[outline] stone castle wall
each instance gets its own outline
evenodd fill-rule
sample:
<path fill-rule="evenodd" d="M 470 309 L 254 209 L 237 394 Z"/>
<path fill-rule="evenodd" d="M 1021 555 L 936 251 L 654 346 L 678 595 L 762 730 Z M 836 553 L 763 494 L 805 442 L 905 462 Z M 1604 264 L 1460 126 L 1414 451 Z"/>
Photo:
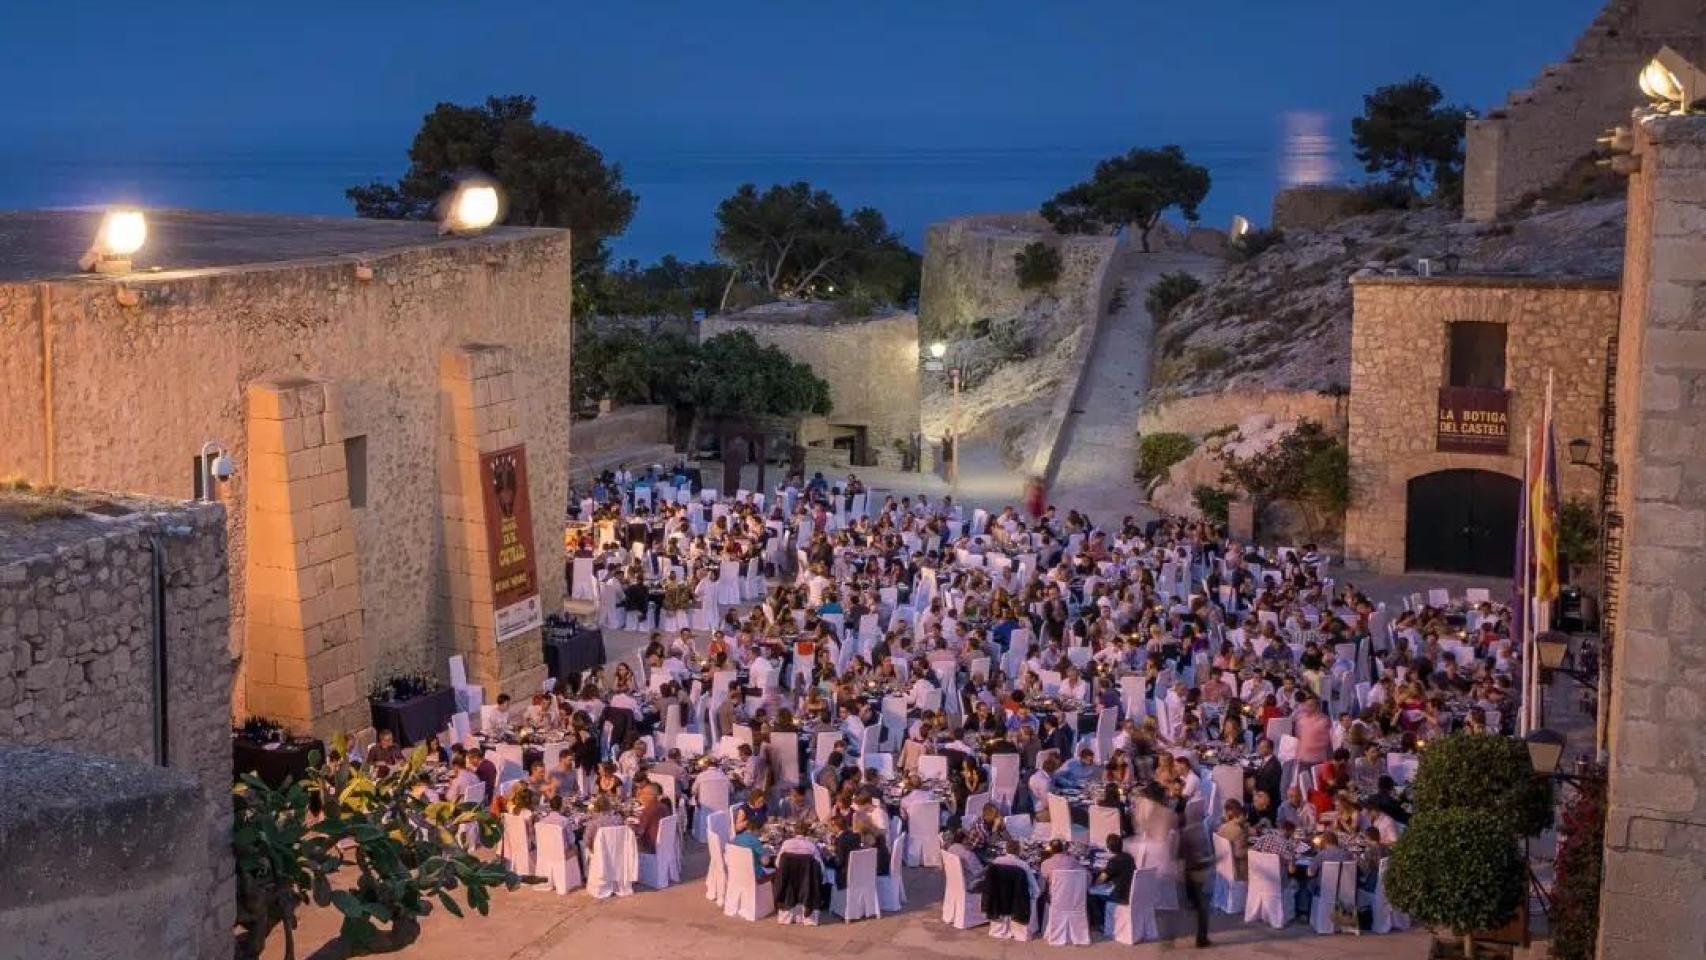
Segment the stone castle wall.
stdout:
<path fill-rule="evenodd" d="M 1222 393 L 1183 398 L 1147 407 L 1140 414 L 1138 424 L 1139 436 L 1160 433 L 1180 433 L 1200 435 L 1229 426 L 1236 426 L 1251 415 L 1266 414 L 1278 421 L 1309 419 L 1320 423 L 1342 436 L 1347 426 L 1347 402 L 1346 397 L 1314 392 L 1264 391 L 1230 391 Z"/>
<path fill-rule="evenodd" d="M 1529 88 L 1512 92 L 1506 102 L 1468 125 L 1464 188 L 1464 215 L 1469 220 L 1488 221 L 1511 209 L 1520 199 L 1555 182 L 1574 161 L 1596 150 L 1595 140 L 1610 126 L 1626 122 L 1632 109 L 1644 101 L 1636 82 L 1640 70 L 1665 43 L 1698 64 L 1706 57 L 1706 0 L 1610 0 L 1562 61 L 1546 66 Z"/>
<path fill-rule="evenodd" d="M 361 637 L 333 666 L 294 671 L 290 689 L 319 691 L 312 720 L 318 727 L 366 725 L 362 681 L 409 669 L 443 673 L 453 642 L 443 635 L 446 521 L 438 456 L 441 441 L 460 427 L 442 401 L 441 351 L 471 345 L 508 347 L 514 403 L 502 412 L 528 450 L 534 540 L 544 610 L 556 610 L 563 595 L 562 565 L 554 560 L 567 496 L 570 404 L 570 241 L 566 231 L 503 231 L 467 240 L 446 240 L 374 254 L 242 267 L 0 286 L 0 357 L 0 476 L 182 498 L 192 495 L 193 459 L 208 439 L 225 443 L 237 465 L 236 476 L 218 490 L 228 508 L 232 581 L 231 654 L 242 657 L 250 628 L 302 629 L 305 644 L 285 666 L 313 658 L 326 628 L 346 643 L 352 621 L 362 624 Z M 259 484 L 276 486 L 274 540 L 296 550 L 279 589 L 313 622 L 258 623 L 248 615 L 250 495 Z M 264 382 L 292 391 L 302 383 L 317 383 L 328 409 L 275 420 L 255 416 L 250 388 Z M 343 441 L 365 437 L 366 504 L 348 503 Z M 359 587 L 335 579 L 342 536 L 328 536 L 334 526 L 349 533 Z M 248 713 L 245 661 L 232 707 Z M 298 694 L 257 707 L 299 709 Z M 266 450 L 255 450 L 250 430 L 267 433 Z M 121 305 L 117 290 L 134 292 L 137 305 Z M 262 453 L 283 464 L 257 471 Z"/>
<path fill-rule="evenodd" d="M 1103 279 L 1122 241 L 1114 236 L 1058 236 L 1037 214 L 993 214 L 958 218 L 934 224 L 927 229 L 918 315 L 920 335 L 927 341 L 953 338 L 978 319 L 1015 317 L 1045 293 L 1019 289 L 1013 258 L 1030 243 L 1041 240 L 1057 247 L 1062 257 L 1062 274 L 1048 294 L 1057 298 L 1059 316 L 1075 319 L 1100 315 L 1106 302 Z"/>
<path fill-rule="evenodd" d="M 1640 168 L 1631 181 L 1617 380 L 1615 450 L 1619 481 L 1616 508 L 1623 520 L 1622 568 L 1616 580 L 1620 604 L 1609 655 L 1613 691 L 1608 701 L 1610 776 L 1598 956 L 1630 960 L 1698 956 L 1706 936 L 1706 702 L 1706 468 L 1706 116 L 1649 119 L 1634 128 Z"/>
<path fill-rule="evenodd" d="M 1405 564 L 1407 483 L 1412 478 L 1444 469 L 1477 469 L 1521 477 L 1524 430 L 1539 425 L 1549 369 L 1553 374 L 1556 436 L 1559 447 L 1576 437 L 1599 441 L 1607 340 L 1615 330 L 1620 297 L 1614 282 L 1529 280 L 1511 277 L 1396 277 L 1361 275 L 1352 278 L 1353 302 L 1349 442 L 1353 503 L 1346 517 L 1346 552 L 1351 564 L 1383 573 L 1403 572 Z M 1509 391 L 1509 450 L 1503 456 L 1436 452 L 1437 389 L 1445 382 L 1449 347 L 1449 322 L 1480 321 L 1507 324 L 1506 386 Z M 1594 472 L 1569 466 L 1560 455 L 1560 480 L 1564 497 L 1597 495 Z"/>
<path fill-rule="evenodd" d="M 1321 231 L 1357 212 L 1359 205 L 1359 194 L 1354 188 L 1334 185 L 1303 185 L 1284 189 L 1275 194 L 1272 211 L 1272 229 L 1283 230 Z"/>
<path fill-rule="evenodd" d="M 228 653 L 230 603 L 223 509 L 217 505 L 118 501 L 137 512 L 109 520 L 87 514 L 70 520 L 46 519 L 31 524 L 29 546 L 18 552 L 22 537 L 12 530 L 12 551 L 0 549 L 0 743 L 57 746 L 85 756 L 72 765 L 86 768 L 88 755 L 153 763 L 155 638 L 154 541 L 164 549 L 168 745 L 170 764 L 194 779 L 194 816 L 164 813 L 158 825 L 139 817 L 122 833 L 85 837 L 68 830 L 52 845 L 61 858 L 95 857 L 87 845 L 117 849 L 167 830 L 171 842 L 196 846 L 170 896 L 153 891 L 164 899 L 187 898 L 193 929 L 168 932 L 181 949 L 160 955 L 229 958 L 234 917 L 234 877 L 230 844 L 232 759 L 230 740 L 231 659 Z M 54 814 L 57 823 L 82 822 L 126 780 L 115 767 L 79 803 L 87 805 Z M 5 907 L 59 898 L 0 882 L 0 957 L 16 942 L 6 937 Z M 53 768 L 31 769 L 31 795 L 61 790 Z M 100 887 L 109 879 L 95 872 L 66 880 Z M 0 842 L 7 867 L 14 866 L 14 847 Z M 25 800 L 0 792 L 8 810 Z M 156 878 L 135 877 L 141 887 Z"/>
<path fill-rule="evenodd" d="M 817 374 L 829 383 L 834 407 L 824 421 L 831 427 L 842 426 L 865 427 L 869 451 L 882 467 L 901 468 L 901 449 L 920 429 L 919 320 L 910 312 L 846 322 L 796 322 L 764 318 L 759 311 L 707 317 L 700 325 L 702 339 L 742 329 L 751 333 L 762 344 L 775 346 L 794 359 L 809 364 Z"/>
<path fill-rule="evenodd" d="M 572 425 L 573 455 L 577 461 L 596 458 L 609 452 L 649 444 L 670 443 L 670 409 L 664 405 L 637 405 L 616 408 L 593 419 L 576 420 Z"/>

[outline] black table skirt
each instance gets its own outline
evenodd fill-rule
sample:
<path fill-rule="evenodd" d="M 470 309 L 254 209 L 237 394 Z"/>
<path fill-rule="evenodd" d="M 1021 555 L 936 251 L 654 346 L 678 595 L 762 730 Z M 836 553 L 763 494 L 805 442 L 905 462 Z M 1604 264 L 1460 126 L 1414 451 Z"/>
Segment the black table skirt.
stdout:
<path fill-rule="evenodd" d="M 457 709 L 454 690 L 448 688 L 404 702 L 389 701 L 371 704 L 372 723 L 376 731 L 390 729 L 400 746 L 410 746 L 423 741 L 429 736 L 442 732 Z"/>
<path fill-rule="evenodd" d="M 573 675 L 607 663 L 602 631 L 597 629 L 579 631 L 567 637 L 547 639 L 543 642 L 544 660 L 550 677 L 557 678 Z"/>
<path fill-rule="evenodd" d="M 254 773 L 271 786 L 280 787 L 288 780 L 300 780 L 309 768 L 310 754 L 317 752 L 321 760 L 325 760 L 326 752 L 323 743 L 318 740 L 303 744 L 288 744 L 271 751 L 252 741 L 233 738 L 233 777 L 239 779 L 246 773 Z"/>

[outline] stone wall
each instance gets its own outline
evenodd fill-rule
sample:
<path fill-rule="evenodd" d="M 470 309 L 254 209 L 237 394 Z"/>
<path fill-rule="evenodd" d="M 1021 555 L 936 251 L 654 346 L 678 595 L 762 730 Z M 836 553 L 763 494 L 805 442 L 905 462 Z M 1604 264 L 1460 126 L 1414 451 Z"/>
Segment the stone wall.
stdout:
<path fill-rule="evenodd" d="M 572 442 L 573 456 L 576 460 L 593 459 L 613 451 L 650 444 L 670 443 L 670 409 L 664 405 L 637 405 L 616 408 L 593 419 L 577 420 L 572 423 Z"/>
<path fill-rule="evenodd" d="M 824 420 L 830 428 L 864 428 L 869 451 L 880 467 L 901 468 L 901 445 L 907 444 L 920 429 L 919 324 L 916 315 L 904 313 L 845 321 L 791 318 L 762 307 L 745 312 L 707 317 L 700 325 L 702 340 L 737 330 L 749 331 L 761 344 L 773 345 L 796 360 L 809 364 L 830 386 L 834 409 Z"/>
<path fill-rule="evenodd" d="M 300 463 L 311 498 L 330 496 L 338 482 L 349 483 L 339 455 L 346 439 L 365 437 L 366 505 L 346 508 L 359 577 L 361 638 L 334 676 L 305 678 L 309 688 L 350 677 L 334 688 L 340 699 L 362 679 L 404 670 L 444 671 L 452 641 L 442 634 L 443 520 L 437 449 L 452 427 L 441 408 L 440 350 L 469 344 L 505 346 L 512 351 L 516 429 L 527 442 L 535 543 L 544 609 L 556 610 L 563 595 L 562 565 L 551 561 L 567 499 L 570 401 L 570 243 L 567 231 L 506 229 L 473 238 L 440 240 L 361 256 L 0 286 L 0 458 L 0 475 L 181 498 L 192 495 L 193 459 L 206 440 L 224 442 L 239 468 L 218 494 L 228 506 L 233 603 L 230 651 L 240 658 L 252 623 L 245 604 L 250 514 L 246 504 L 255 483 L 282 481 L 276 473 L 258 481 L 247 390 L 253 383 L 319 382 L 337 407 L 336 431 L 312 436 L 307 419 L 275 438 Z M 319 725 L 344 724 L 362 713 L 358 702 L 314 718 Z M 241 675 L 232 709 L 249 713 Z M 119 290 L 135 294 L 134 307 L 120 304 Z"/>
<path fill-rule="evenodd" d="M 1114 236 L 1059 236 L 1035 213 L 973 215 L 934 224 L 927 228 L 919 306 L 919 331 L 924 340 L 954 339 L 978 319 L 1016 317 L 1038 298 L 1052 296 L 1058 299 L 1058 314 L 1074 320 L 1100 314 L 1107 301 L 1102 288 L 1107 266 L 1122 242 Z M 1020 290 L 1013 259 L 1029 243 L 1041 240 L 1057 247 L 1062 259 L 1062 273 L 1050 292 Z"/>
<path fill-rule="evenodd" d="M 71 896 L 78 884 L 121 898 L 127 873 L 106 873 L 107 858 L 136 857 L 146 871 L 173 873 L 169 897 L 151 889 L 166 912 L 199 918 L 191 929 L 170 931 L 178 947 L 158 955 L 145 950 L 125 955 L 229 957 L 234 916 L 233 872 L 229 836 L 231 816 L 229 601 L 223 508 L 212 504 L 181 505 L 121 498 L 75 501 L 68 509 L 58 497 L 31 509 L 27 499 L 9 493 L 0 502 L 0 742 L 60 747 L 91 755 L 153 763 L 156 541 L 164 555 L 168 749 L 170 766 L 187 774 L 170 793 L 192 809 L 161 813 L 158 824 L 126 807 L 121 766 L 86 791 L 63 793 L 57 765 L 30 768 L 25 798 L 0 784 L 0 836 L 18 804 L 52 797 L 61 807 L 50 816 L 86 829 L 51 835 L 54 854 L 91 868 L 70 879 L 42 872 L 38 886 L 19 887 L 0 881 L 0 906 L 42 906 L 41 918 L 59 915 L 45 905 Z M 0 869 L 32 863 L 21 851 L 0 837 Z M 121 813 L 130 830 L 101 832 L 88 825 Z M 137 852 L 162 833 L 183 849 Z M 159 932 L 139 917 L 137 947 Z M 0 957 L 12 948 L 0 921 Z M 0 768 L 15 773 L 15 758 L 6 758 Z"/>
<path fill-rule="evenodd" d="M 207 830 L 207 816 L 195 778 L 179 771 L 49 748 L 0 745 L 0 890 L 0 960 L 227 960 L 231 956 L 232 890 L 222 889 L 225 928 L 217 939 L 203 938 L 210 851 L 199 839 Z M 224 868 L 229 879 L 229 849 L 227 844 Z"/>
<path fill-rule="evenodd" d="M 1347 399 L 1343 396 L 1313 392 L 1267 391 L 1229 391 L 1224 393 L 1187 397 L 1145 407 L 1138 419 L 1139 436 L 1157 433 L 1181 433 L 1200 435 L 1240 423 L 1253 414 L 1267 414 L 1279 421 L 1307 419 L 1319 422 L 1343 436 L 1347 426 Z"/>
<path fill-rule="evenodd" d="M 1359 207 L 1359 194 L 1354 188 L 1334 185 L 1303 185 L 1284 189 L 1276 193 L 1273 203 L 1271 228 L 1284 231 L 1297 230 L 1320 231 L 1356 213 Z"/>
<path fill-rule="evenodd" d="M 1506 103 L 1468 124 L 1464 188 L 1464 215 L 1469 220 L 1488 221 L 1509 210 L 1525 196 L 1554 183 L 1575 160 L 1595 150 L 1595 140 L 1609 127 L 1624 121 L 1643 98 L 1636 84 L 1639 71 L 1665 43 L 1697 63 L 1706 58 L 1706 0 L 1610 0 L 1562 61 L 1544 67 L 1530 87 L 1510 93 Z"/>
<path fill-rule="evenodd" d="M 1361 274 L 1353 278 L 1351 381 L 1348 421 L 1353 503 L 1346 520 L 1346 550 L 1350 563 L 1386 574 L 1404 570 L 1408 480 L 1444 469 L 1479 469 L 1521 477 L 1524 430 L 1531 424 L 1538 429 L 1549 370 L 1553 371 L 1557 443 L 1582 436 L 1597 444 L 1604 387 L 1606 343 L 1616 328 L 1619 296 L 1614 282 L 1460 276 L 1427 278 Z M 1507 324 L 1506 387 L 1509 391 L 1509 451 L 1502 456 L 1435 452 L 1438 388 L 1445 382 L 1449 343 L 1448 324 L 1455 321 L 1480 321 Z M 1570 467 L 1560 456 L 1561 485 L 1565 496 L 1596 496 L 1596 478 L 1591 470 Z"/>
<path fill-rule="evenodd" d="M 1619 480 L 1617 508 L 1623 519 L 1623 565 L 1616 581 L 1621 605 L 1611 652 L 1612 696 L 1601 708 L 1609 711 L 1610 787 L 1598 951 L 1600 957 L 1634 960 L 1698 956 L 1706 939 L 1706 705 L 1706 545 L 1706 116 L 1651 119 L 1636 125 L 1636 153 L 1641 165 L 1630 186 L 1625 295 L 1619 332 L 1615 446 Z"/>

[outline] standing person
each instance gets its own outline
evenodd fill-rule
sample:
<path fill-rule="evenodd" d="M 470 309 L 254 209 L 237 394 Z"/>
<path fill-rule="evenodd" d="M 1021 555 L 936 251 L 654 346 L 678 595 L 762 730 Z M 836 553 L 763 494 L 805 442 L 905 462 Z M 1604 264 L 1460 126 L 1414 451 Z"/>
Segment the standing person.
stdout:
<path fill-rule="evenodd" d="M 1034 525 L 1045 513 L 1046 495 L 1044 480 L 1037 476 L 1032 476 L 1027 482 L 1025 488 L 1025 500 L 1026 510 Z"/>
<path fill-rule="evenodd" d="M 1182 862 L 1182 871 L 1187 899 L 1196 914 L 1196 946 L 1203 949 L 1211 945 L 1208 935 L 1209 917 L 1209 900 L 1208 885 L 1214 862 L 1212 842 L 1201 820 L 1193 818 L 1193 822 L 1185 824 L 1180 829 L 1179 849 Z"/>

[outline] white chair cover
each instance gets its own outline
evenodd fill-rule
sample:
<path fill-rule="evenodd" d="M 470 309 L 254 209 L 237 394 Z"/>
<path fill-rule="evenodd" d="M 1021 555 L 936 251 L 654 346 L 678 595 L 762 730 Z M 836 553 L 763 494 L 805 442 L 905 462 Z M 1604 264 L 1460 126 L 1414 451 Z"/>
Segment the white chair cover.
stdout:
<path fill-rule="evenodd" d="M 1247 923 L 1257 920 L 1264 922 L 1274 929 L 1284 929 L 1289 919 L 1290 910 L 1285 894 L 1281 861 L 1278 855 L 1251 850 L 1248 855 L 1248 880 L 1243 921 Z"/>
<path fill-rule="evenodd" d="M 848 876 L 845 889 L 837 888 L 832 891 L 831 910 L 848 922 L 869 917 L 882 917 L 877 888 L 877 861 L 880 851 L 875 848 L 864 848 L 850 853 L 848 860 Z"/>
<path fill-rule="evenodd" d="M 1051 876 L 1049 882 L 1049 902 L 1045 938 L 1051 946 L 1088 945 L 1090 940 L 1087 906 L 1088 874 L 1082 870 L 1057 870 Z"/>
<path fill-rule="evenodd" d="M 1335 907 L 1342 907 L 1354 912 L 1356 908 L 1356 864 L 1352 861 L 1333 861 L 1320 863 L 1320 890 L 1311 907 L 1311 926 L 1317 934 L 1331 934 L 1337 931 L 1334 920 Z"/>
<path fill-rule="evenodd" d="M 946 780 L 949 774 L 948 767 L 948 757 L 941 755 L 925 755 L 918 759 L 917 771 L 919 776 L 926 780 Z"/>
<path fill-rule="evenodd" d="M 1166 841 L 1145 841 L 1140 844 L 1137 859 L 1138 869 L 1153 869 L 1157 875 L 1156 908 L 1164 910 L 1180 910 L 1180 885 L 1182 878 L 1182 864 L 1177 854 L 1178 842 L 1178 830 L 1169 831 Z"/>
<path fill-rule="evenodd" d="M 944 861 L 945 883 L 942 913 L 942 922 L 960 930 L 972 929 L 988 922 L 981 910 L 981 899 L 971 894 L 965 877 L 963 864 L 957 856 L 945 856 Z"/>
<path fill-rule="evenodd" d="M 1122 904 L 1109 903 L 1104 920 L 1104 932 L 1119 944 L 1131 945 L 1160 939 L 1156 917 L 1157 875 L 1151 868 L 1134 871 L 1131 881 L 1129 902 Z"/>
<path fill-rule="evenodd" d="M 903 909 L 906 902 L 904 879 L 905 855 L 908 834 L 903 830 L 889 845 L 885 855 L 889 857 L 890 871 L 888 876 L 878 875 L 876 882 L 880 904 L 883 910 L 896 913 Z"/>
<path fill-rule="evenodd" d="M 500 857 L 508 862 L 512 871 L 521 875 L 529 875 L 534 873 L 531 847 L 530 829 L 530 818 L 519 814 L 504 814 L 502 818 L 503 831 L 500 842 Z"/>
<path fill-rule="evenodd" d="M 1394 909 L 1386 897 L 1386 878 L 1390 857 L 1380 860 L 1376 889 L 1373 896 L 1371 929 L 1373 933 L 1383 934 L 1394 930 L 1407 930 L 1410 926 L 1410 920 L 1407 915 Z"/>
<path fill-rule="evenodd" d="M 602 827 L 595 835 L 589 860 L 587 884 L 590 893 L 596 899 L 632 895 L 634 882 L 638 879 L 638 853 L 633 832 L 626 825 Z"/>
<path fill-rule="evenodd" d="M 706 835 L 709 858 L 706 879 L 706 899 L 720 904 L 724 901 L 727 878 L 725 859 L 725 844 L 722 837 L 713 832 Z"/>
<path fill-rule="evenodd" d="M 904 811 L 909 840 L 906 858 L 908 866 L 940 867 L 942 863 L 940 801 L 925 801 L 911 804 Z"/>
<path fill-rule="evenodd" d="M 545 878 L 550 888 L 561 896 L 584 884 L 578 856 L 570 845 L 572 834 L 558 823 L 539 823 L 534 828 L 536 845 L 535 858 L 535 868 L 537 873 Z"/>
<path fill-rule="evenodd" d="M 744 848 L 725 848 L 725 864 L 727 875 L 724 897 L 724 915 L 754 922 L 775 913 L 772 884 L 757 882 L 756 864 L 750 851 Z"/>
<path fill-rule="evenodd" d="M 1224 913 L 1235 915 L 1244 912 L 1248 885 L 1246 881 L 1237 880 L 1236 865 L 1229 839 L 1217 834 L 1212 837 L 1215 856 L 1215 869 L 1211 897 L 1214 907 Z"/>
<path fill-rule="evenodd" d="M 639 882 L 654 889 L 664 888 L 680 880 L 680 864 L 678 840 L 678 815 L 672 814 L 659 820 L 656 854 L 639 853 Z"/>
<path fill-rule="evenodd" d="M 1122 812 L 1119 808 L 1094 804 L 1089 807 L 1087 840 L 1094 847 L 1101 847 L 1109 835 L 1123 835 Z"/>

